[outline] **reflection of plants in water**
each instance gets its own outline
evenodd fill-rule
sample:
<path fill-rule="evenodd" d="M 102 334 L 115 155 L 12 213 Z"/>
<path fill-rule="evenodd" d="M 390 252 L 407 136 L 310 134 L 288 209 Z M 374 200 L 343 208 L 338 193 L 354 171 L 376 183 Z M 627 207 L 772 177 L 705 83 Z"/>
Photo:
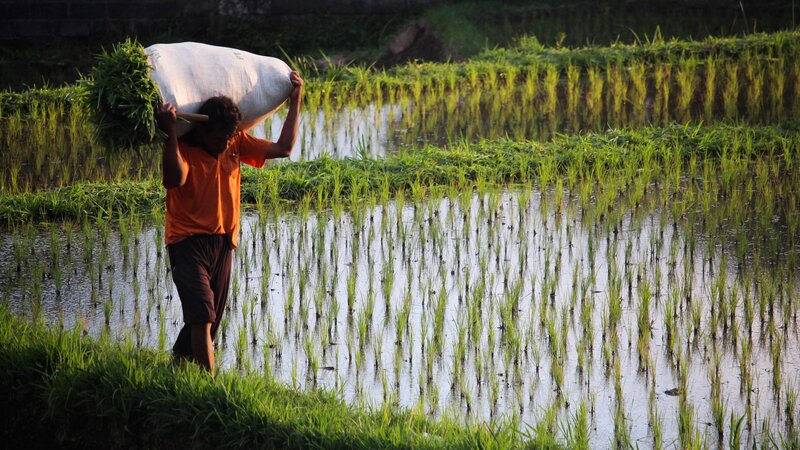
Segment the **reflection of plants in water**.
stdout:
<path fill-rule="evenodd" d="M 716 98 L 717 82 L 717 71 L 719 63 L 713 56 L 709 56 L 704 60 L 703 64 L 705 79 L 704 83 L 703 108 L 703 116 L 706 121 L 710 121 L 713 115 Z"/>
<path fill-rule="evenodd" d="M 695 90 L 697 83 L 697 69 L 699 62 L 695 57 L 690 57 L 679 60 L 675 73 L 675 78 L 677 86 L 678 94 L 677 100 L 675 105 L 676 113 L 678 121 L 684 122 L 688 119 L 689 109 L 693 99 Z"/>
<path fill-rule="evenodd" d="M 567 96 L 566 109 L 568 117 L 577 118 L 577 109 L 581 91 L 580 80 L 580 69 L 574 65 L 568 65 L 566 71 L 567 77 Z"/>
<path fill-rule="evenodd" d="M 591 66 L 587 68 L 587 77 L 588 84 L 586 96 L 586 101 L 587 113 L 589 117 L 596 118 L 601 114 L 602 106 L 602 96 L 604 84 L 604 80 L 602 79 L 600 69 L 596 66 Z M 590 123 L 595 120 L 587 119 Z"/>
<path fill-rule="evenodd" d="M 738 114 L 739 86 L 739 66 L 734 62 L 730 61 L 722 64 L 722 72 L 726 74 L 723 86 L 722 94 L 724 109 L 724 115 L 728 118 L 736 118 Z"/>
<path fill-rule="evenodd" d="M 543 105 L 543 109 L 547 114 L 552 116 L 555 115 L 558 100 L 557 87 L 559 76 L 558 69 L 553 65 L 548 64 L 544 66 L 543 90 L 545 95 Z"/>
<path fill-rule="evenodd" d="M 654 70 L 654 84 L 655 90 L 653 108 L 654 117 L 659 121 L 666 121 L 669 115 L 670 98 L 671 76 L 671 72 L 672 62 L 662 62 L 655 64 Z"/>
<path fill-rule="evenodd" d="M 747 98 L 747 111 L 750 117 L 756 117 L 760 115 L 762 111 L 762 106 L 763 98 L 765 67 L 753 65 L 745 67 L 745 78 L 747 85 L 746 100 Z M 774 90 L 774 85 L 770 90 Z M 774 91 L 772 96 L 775 96 Z"/>
<path fill-rule="evenodd" d="M 793 83 L 792 90 L 794 94 L 792 97 L 792 110 L 795 117 L 800 116 L 800 61 L 795 59 L 791 66 L 791 70 Z"/>
<path fill-rule="evenodd" d="M 607 82 L 606 97 L 605 102 L 607 106 L 608 115 L 615 121 L 621 120 L 623 102 L 626 97 L 626 92 L 628 83 L 623 74 L 624 68 L 622 64 L 610 62 L 606 64 L 605 73 L 605 77 Z"/>
<path fill-rule="evenodd" d="M 365 133 L 354 131 L 359 125 L 345 112 L 373 106 L 376 112 L 389 105 L 412 105 L 401 126 L 412 131 L 375 139 L 399 141 L 387 145 L 389 150 L 433 137 L 439 144 L 457 136 L 548 138 L 556 131 L 565 129 L 596 128 L 607 123 L 643 123 L 650 91 L 655 121 L 677 120 L 683 122 L 702 116 L 707 121 L 714 119 L 717 104 L 725 117 L 746 117 L 753 122 L 783 116 L 785 108 L 797 113 L 800 109 L 800 77 L 797 38 L 794 32 L 756 34 L 737 39 L 712 38 L 705 41 L 654 42 L 641 45 L 578 49 L 540 49 L 529 52 L 522 47 L 489 51 L 475 59 L 460 63 L 432 64 L 412 64 L 389 71 L 366 67 L 351 67 L 339 70 L 333 78 L 310 79 L 306 96 L 308 126 L 303 128 L 304 158 L 313 157 L 323 152 L 349 152 L 352 144 L 338 145 L 332 136 L 345 135 L 352 143 Z M 0 184 L 10 193 L 73 183 L 79 180 L 110 181 L 120 176 L 150 179 L 158 175 L 159 162 L 152 152 L 143 161 L 131 156 L 106 160 L 105 151 L 89 141 L 91 131 L 69 88 L 0 95 L 4 113 L 0 130 L 5 148 Z M 576 114 L 584 102 L 585 114 Z M 389 108 L 388 116 L 396 113 L 396 108 Z M 377 155 L 384 149 L 371 149 Z"/>

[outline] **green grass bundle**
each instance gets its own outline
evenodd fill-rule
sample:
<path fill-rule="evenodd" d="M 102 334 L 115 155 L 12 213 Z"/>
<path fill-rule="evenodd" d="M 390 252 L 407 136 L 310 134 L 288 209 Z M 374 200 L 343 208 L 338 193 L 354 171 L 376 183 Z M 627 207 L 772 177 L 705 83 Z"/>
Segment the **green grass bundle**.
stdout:
<path fill-rule="evenodd" d="M 160 95 L 156 84 L 150 77 L 150 66 L 144 48 L 134 40 L 129 39 L 124 42 L 114 45 L 110 52 L 104 50 L 98 57 L 99 64 L 91 70 L 88 78 L 81 81 L 82 90 L 81 95 L 88 110 L 95 129 L 94 140 L 112 153 L 116 153 L 138 148 L 152 143 L 159 133 L 155 119 L 154 112 L 160 102 Z"/>

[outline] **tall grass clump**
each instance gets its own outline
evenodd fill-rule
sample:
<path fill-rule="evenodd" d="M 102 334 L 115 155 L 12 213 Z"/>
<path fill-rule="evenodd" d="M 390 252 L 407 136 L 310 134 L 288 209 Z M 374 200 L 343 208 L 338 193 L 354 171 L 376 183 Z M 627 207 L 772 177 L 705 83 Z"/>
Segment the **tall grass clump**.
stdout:
<path fill-rule="evenodd" d="M 159 133 L 155 119 L 154 112 L 160 101 L 160 95 L 156 84 L 150 77 L 150 68 L 144 48 L 135 40 L 128 40 L 114 45 L 111 51 L 104 51 L 97 57 L 98 65 L 93 68 L 86 79 L 81 81 L 81 97 L 86 108 L 91 112 L 90 118 L 94 126 L 94 138 L 110 152 L 118 152 L 143 146 L 151 143 Z"/>

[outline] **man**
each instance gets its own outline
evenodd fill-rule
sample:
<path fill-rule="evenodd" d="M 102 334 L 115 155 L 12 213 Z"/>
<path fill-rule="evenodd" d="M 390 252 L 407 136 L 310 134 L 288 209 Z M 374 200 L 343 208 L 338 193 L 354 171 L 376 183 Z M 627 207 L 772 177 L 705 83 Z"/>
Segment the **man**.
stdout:
<path fill-rule="evenodd" d="M 166 203 L 166 229 L 165 236 L 173 278 L 182 304 L 184 324 L 173 347 L 173 354 L 179 358 L 191 359 L 209 371 L 214 377 L 214 358 L 213 343 L 226 303 L 231 270 L 231 257 L 238 240 L 240 209 L 240 162 L 261 168 L 267 159 L 288 157 L 296 140 L 302 91 L 304 82 L 297 72 L 291 72 L 290 77 L 293 86 L 289 99 L 289 110 L 278 141 L 272 142 L 256 138 L 238 129 L 241 115 L 237 106 L 227 97 L 215 97 L 205 102 L 197 113 L 209 115 L 209 122 L 197 124 L 186 136 L 178 139 L 175 132 L 176 110 L 171 104 L 163 104 L 155 111 L 159 126 L 167 135 L 162 158 L 163 173 L 162 182 L 167 190 Z"/>

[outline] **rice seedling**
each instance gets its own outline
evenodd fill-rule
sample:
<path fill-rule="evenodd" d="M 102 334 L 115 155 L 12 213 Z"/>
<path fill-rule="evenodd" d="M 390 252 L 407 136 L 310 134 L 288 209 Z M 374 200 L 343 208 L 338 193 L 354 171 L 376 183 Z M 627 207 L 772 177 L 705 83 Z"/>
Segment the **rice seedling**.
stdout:
<path fill-rule="evenodd" d="M 727 415 L 727 408 L 726 401 L 722 398 L 721 389 L 721 376 L 720 369 L 721 353 L 715 353 L 713 357 L 713 367 L 709 372 L 709 378 L 711 389 L 710 395 L 711 407 L 711 411 L 714 425 L 717 431 L 718 442 L 722 444 L 724 433 L 725 419 Z"/>
<path fill-rule="evenodd" d="M 166 341 L 167 337 L 166 322 L 166 316 L 163 311 L 164 310 L 159 309 L 158 314 L 158 326 L 159 324 L 158 333 L 158 347 L 161 351 L 166 350 Z"/>
<path fill-rule="evenodd" d="M 250 370 L 250 361 L 248 349 L 248 333 L 245 326 L 240 326 L 237 331 L 237 335 L 234 347 L 237 367 L 243 370 Z"/>
<path fill-rule="evenodd" d="M 728 447 L 732 450 L 741 448 L 741 440 L 742 426 L 745 416 L 743 415 L 736 417 L 734 413 L 731 412 L 729 421 L 730 425 L 729 427 L 730 431 L 728 442 Z"/>
<path fill-rule="evenodd" d="M 772 373 L 773 387 L 778 394 L 780 393 L 782 381 L 781 363 L 782 341 L 779 337 L 773 341 L 771 346 L 772 366 Z"/>
<path fill-rule="evenodd" d="M 625 414 L 624 408 L 618 399 L 617 404 L 614 409 L 614 416 L 613 420 L 614 426 L 614 435 L 612 443 L 612 447 L 617 448 L 633 448 L 633 443 Z"/>
<path fill-rule="evenodd" d="M 551 448 L 558 445 L 556 433 L 557 425 L 558 402 L 554 399 L 547 405 L 543 407 L 539 418 L 536 425 L 533 430 L 534 435 L 532 441 L 534 445 L 544 448 Z"/>
<path fill-rule="evenodd" d="M 656 404 L 652 402 L 648 413 L 649 417 L 650 426 L 652 430 L 653 438 L 653 448 L 658 449 L 662 448 L 663 436 L 663 418 L 660 412 L 655 405 Z"/>
<path fill-rule="evenodd" d="M 784 412 L 786 420 L 786 425 L 789 432 L 789 441 L 795 441 L 798 439 L 797 433 L 795 430 L 796 413 L 797 401 L 797 392 L 791 385 L 787 385 L 785 389 L 785 403 Z"/>
<path fill-rule="evenodd" d="M 607 312 L 606 310 L 607 323 L 612 329 L 616 327 L 622 316 L 621 280 L 615 272 L 610 278 L 610 283 L 608 295 Z"/>

